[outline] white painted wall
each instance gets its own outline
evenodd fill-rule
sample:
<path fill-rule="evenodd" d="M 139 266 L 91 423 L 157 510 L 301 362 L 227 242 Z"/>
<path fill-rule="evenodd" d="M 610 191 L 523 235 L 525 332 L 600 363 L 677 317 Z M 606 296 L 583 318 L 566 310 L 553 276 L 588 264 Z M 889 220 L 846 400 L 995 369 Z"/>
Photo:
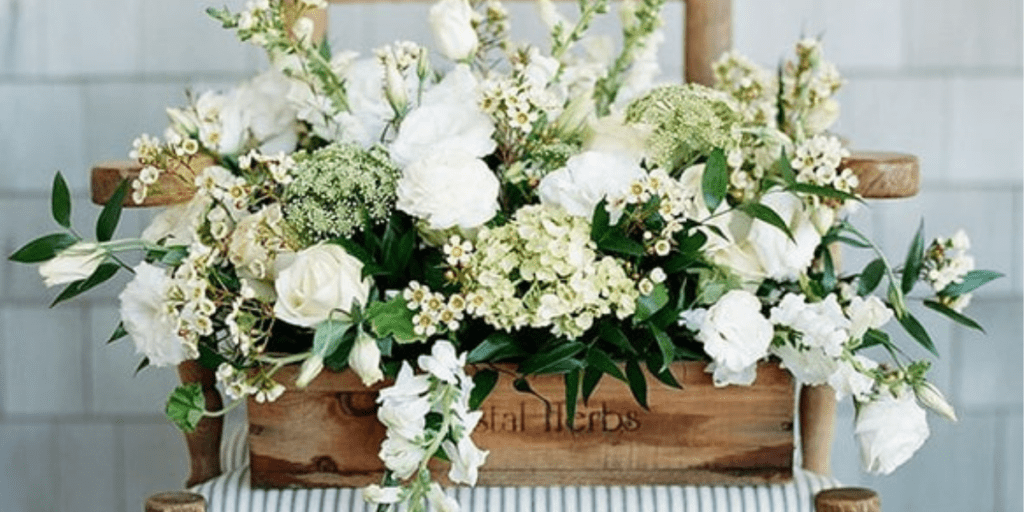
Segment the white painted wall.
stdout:
<path fill-rule="evenodd" d="M 843 112 L 838 129 L 858 147 L 903 150 L 920 155 L 924 173 L 922 194 L 915 199 L 876 203 L 856 221 L 898 259 L 922 214 L 932 235 L 970 229 L 979 266 L 1000 270 L 1008 275 L 977 298 L 973 310 L 988 330 L 988 337 L 943 325 L 932 330 L 942 354 L 933 374 L 961 412 L 959 425 L 932 418 L 933 436 L 915 459 L 886 479 L 860 474 L 849 406 L 841 408 L 833 469 L 844 482 L 879 489 L 885 511 L 1022 511 L 1022 253 L 1022 5 L 1017 0 L 735 0 L 735 46 L 764 65 L 775 65 L 800 35 L 823 35 L 827 51 L 850 81 L 841 94 Z M 62 169 L 75 191 L 75 222 L 85 230 L 98 213 L 87 204 L 87 169 L 98 160 L 123 158 L 137 133 L 163 131 L 163 107 L 182 103 L 187 85 L 200 89 L 234 83 L 263 66 L 259 53 L 237 43 L 202 13 L 210 0 L 140 1 L 126 0 L 0 0 L 0 249 L 7 255 L 33 236 L 55 227 L 48 218 L 48 189 L 53 172 Z M 153 370 L 131 377 L 136 359 L 129 344 L 102 345 L 115 322 L 117 285 L 84 300 L 47 310 L 54 291 L 46 291 L 32 268 L 0 262 L 0 509 L 9 512 L 67 510 L 137 511 L 147 493 L 179 487 L 185 475 L 187 459 L 180 436 L 162 417 L 162 401 L 175 382 L 173 372 Z M 424 5 L 334 6 L 331 14 L 335 47 L 367 49 L 399 38 L 427 41 Z M 670 7 L 663 63 L 668 77 L 680 77 L 681 6 Z M 528 5 L 512 5 L 518 37 L 537 36 L 540 29 Z M 149 213 L 129 212 L 124 222 L 125 234 L 141 229 Z M 849 266 L 864 262 L 852 255 Z"/>

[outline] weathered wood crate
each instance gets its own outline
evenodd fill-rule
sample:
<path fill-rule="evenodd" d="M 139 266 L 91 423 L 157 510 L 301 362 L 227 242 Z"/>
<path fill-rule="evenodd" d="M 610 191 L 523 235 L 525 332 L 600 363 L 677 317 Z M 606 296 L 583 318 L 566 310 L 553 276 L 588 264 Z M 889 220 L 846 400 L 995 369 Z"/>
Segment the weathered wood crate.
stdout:
<path fill-rule="evenodd" d="M 480 471 L 478 485 L 526 486 L 546 485 L 748 484 L 785 481 L 792 478 L 794 402 L 794 385 L 791 375 L 774 363 L 761 363 L 755 386 L 715 388 L 703 362 L 681 362 L 670 368 L 685 389 L 670 388 L 648 375 L 648 411 L 638 406 L 626 385 L 606 376 L 586 405 L 578 404 L 573 430 L 567 426 L 563 379 L 561 375 L 531 376 L 530 386 L 546 400 L 513 389 L 511 377 L 504 375 L 481 408 L 485 415 L 472 436 L 478 445 L 491 453 Z M 350 487 L 378 483 L 384 468 L 377 455 L 386 430 L 376 419 L 376 390 L 364 387 L 353 373 L 323 373 L 304 390 L 290 389 L 273 403 L 249 402 L 251 473 L 254 487 Z M 279 372 L 280 382 L 294 382 L 295 367 Z M 441 478 L 448 471 L 439 462 L 434 475 Z"/>

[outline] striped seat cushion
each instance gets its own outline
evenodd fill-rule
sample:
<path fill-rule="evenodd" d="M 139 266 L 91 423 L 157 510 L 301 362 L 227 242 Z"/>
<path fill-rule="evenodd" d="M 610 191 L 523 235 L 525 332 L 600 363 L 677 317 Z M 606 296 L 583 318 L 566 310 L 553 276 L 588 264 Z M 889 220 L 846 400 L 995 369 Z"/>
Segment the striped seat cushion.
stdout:
<path fill-rule="evenodd" d="M 813 512 L 813 497 L 820 490 L 839 486 L 836 480 L 795 468 L 793 481 L 785 484 L 746 486 L 603 486 L 581 487 L 533 487 L 511 488 L 495 487 L 455 488 L 446 491 L 458 500 L 464 512 L 786 512 Z M 207 497 L 209 512 L 373 512 L 376 508 L 364 502 L 358 489 L 333 488 L 325 489 L 254 489 L 250 487 L 245 432 L 242 428 L 226 438 L 222 452 L 222 467 L 231 468 L 224 474 L 191 489 Z"/>

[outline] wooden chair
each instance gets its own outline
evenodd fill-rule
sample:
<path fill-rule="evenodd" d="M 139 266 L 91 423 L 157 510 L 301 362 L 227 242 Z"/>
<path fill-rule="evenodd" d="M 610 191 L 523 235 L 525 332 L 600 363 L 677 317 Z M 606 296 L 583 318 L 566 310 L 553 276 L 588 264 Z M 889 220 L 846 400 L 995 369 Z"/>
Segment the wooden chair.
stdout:
<path fill-rule="evenodd" d="M 731 0 L 683 0 L 685 4 L 685 78 L 687 82 L 712 85 L 714 80 L 712 66 L 720 55 L 731 48 L 732 38 Z M 843 163 L 858 175 L 860 182 L 858 192 L 866 198 L 910 197 L 917 193 L 919 180 L 918 160 L 914 156 L 894 153 L 856 152 Z M 800 443 L 803 469 L 826 476 L 830 473 L 830 455 L 836 407 L 833 390 L 826 386 L 802 388 L 799 400 Z M 195 433 L 185 435 L 192 466 L 185 486 L 192 486 L 220 475 L 222 471 L 219 454 L 223 432 L 223 418 L 204 418 Z M 134 162 L 108 162 L 93 167 L 91 177 L 92 201 L 103 205 L 123 178 L 133 178 L 141 168 Z M 202 368 L 195 360 L 179 364 L 178 373 L 183 383 L 199 382 L 202 386 L 210 410 L 222 408 L 222 400 L 217 388 L 213 370 Z M 145 510 L 161 511 L 201 512 L 205 509 L 198 505 L 195 496 L 172 493 L 152 496 Z M 187 200 L 191 193 L 172 182 L 163 187 L 166 193 L 150 197 L 141 205 L 126 201 L 125 206 L 156 206 L 172 204 Z M 838 495 L 839 508 L 829 508 L 830 497 L 817 510 L 855 510 L 842 504 L 867 498 L 868 494 L 854 492 Z M 319 10 L 314 17 L 317 37 L 322 37 L 326 30 L 326 10 Z M 333 3 L 354 3 L 360 0 L 329 0 Z M 877 511 L 877 496 L 873 500 Z"/>

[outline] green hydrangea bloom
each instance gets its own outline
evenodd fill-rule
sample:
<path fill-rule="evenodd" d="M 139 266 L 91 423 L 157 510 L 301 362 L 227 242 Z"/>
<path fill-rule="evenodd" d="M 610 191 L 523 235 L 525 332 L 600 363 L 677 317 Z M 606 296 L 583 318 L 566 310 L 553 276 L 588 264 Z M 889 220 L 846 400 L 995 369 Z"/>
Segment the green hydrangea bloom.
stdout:
<path fill-rule="evenodd" d="M 313 244 L 319 241 L 352 235 L 364 226 L 364 215 L 374 222 L 384 222 L 393 211 L 396 199 L 396 186 L 401 173 L 382 147 L 376 147 L 366 150 L 356 145 L 343 143 L 334 143 L 310 153 L 297 155 L 293 181 L 287 188 L 283 197 L 285 219 L 293 228 L 305 244 Z"/>
<path fill-rule="evenodd" d="M 625 120 L 630 123 L 644 123 L 654 128 L 648 142 L 648 150 L 653 163 L 669 172 L 677 172 L 699 159 L 710 154 L 713 149 L 730 147 L 730 143 L 738 134 L 734 129 L 741 120 L 732 99 L 726 93 L 696 84 L 659 86 L 627 106 Z"/>

